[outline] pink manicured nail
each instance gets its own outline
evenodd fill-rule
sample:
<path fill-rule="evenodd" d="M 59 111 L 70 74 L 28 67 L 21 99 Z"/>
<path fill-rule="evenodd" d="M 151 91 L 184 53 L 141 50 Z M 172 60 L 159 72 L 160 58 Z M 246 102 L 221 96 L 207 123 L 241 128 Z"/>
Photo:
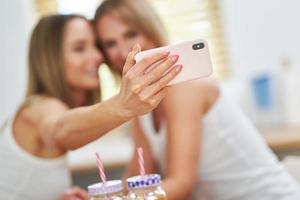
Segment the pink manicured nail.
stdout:
<path fill-rule="evenodd" d="M 179 56 L 180 55 L 173 55 L 171 58 L 173 62 L 174 60 L 174 62 L 178 60 Z"/>
<path fill-rule="evenodd" d="M 166 51 L 161 54 L 164 56 L 166 56 L 170 54 L 170 51 Z"/>
<path fill-rule="evenodd" d="M 139 51 L 141 48 L 139 44 L 135 44 L 132 49 L 132 51 Z"/>
<path fill-rule="evenodd" d="M 182 65 L 178 65 L 175 70 L 177 72 L 181 71 L 181 70 L 183 66 Z"/>

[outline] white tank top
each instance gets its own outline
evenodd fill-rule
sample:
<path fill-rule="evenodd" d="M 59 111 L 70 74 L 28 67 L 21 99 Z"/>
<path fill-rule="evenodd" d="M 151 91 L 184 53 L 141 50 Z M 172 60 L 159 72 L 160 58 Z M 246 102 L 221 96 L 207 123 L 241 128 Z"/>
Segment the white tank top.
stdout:
<path fill-rule="evenodd" d="M 23 150 L 16 142 L 12 133 L 12 124 L 14 120 L 14 115 L 3 128 L 0 133 L 0 200 L 60 200 L 62 194 L 71 184 L 71 177 L 67 166 L 66 157 L 64 156 L 53 159 L 47 159 L 39 158 Z"/>
<path fill-rule="evenodd" d="M 222 93 L 216 103 L 206 115 L 203 121 L 203 132 L 202 151 L 199 159 L 198 184 L 195 190 L 193 199 L 226 200 L 300 200 L 300 191 L 299 186 L 293 178 L 289 175 L 266 145 L 264 141 L 252 124 L 234 104 Z M 163 174 L 165 166 L 164 151 L 166 143 L 165 130 L 166 130 L 163 123 L 159 133 L 155 133 L 152 121 L 151 114 L 147 114 L 139 118 L 142 127 L 151 145 L 155 157 L 159 162 Z"/>

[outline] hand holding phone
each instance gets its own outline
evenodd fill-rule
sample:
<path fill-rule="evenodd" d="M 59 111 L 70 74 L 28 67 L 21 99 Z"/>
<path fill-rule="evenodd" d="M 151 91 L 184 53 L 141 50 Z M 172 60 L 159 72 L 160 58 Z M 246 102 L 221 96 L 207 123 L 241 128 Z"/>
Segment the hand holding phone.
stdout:
<path fill-rule="evenodd" d="M 198 79 L 199 78 L 206 77 L 212 74 L 212 64 L 209 51 L 208 45 L 205 40 L 194 40 L 192 41 L 183 42 L 181 43 L 162 47 L 148 50 L 139 52 L 135 57 L 135 59 L 137 62 L 141 60 L 146 57 L 148 57 L 153 54 L 156 53 L 169 51 L 171 55 L 179 55 L 179 58 L 175 65 L 178 64 L 184 65 L 181 71 L 169 84 L 170 85 L 190 80 Z M 149 68 L 146 72 L 151 70 L 160 64 L 159 62 L 149 67 Z"/>

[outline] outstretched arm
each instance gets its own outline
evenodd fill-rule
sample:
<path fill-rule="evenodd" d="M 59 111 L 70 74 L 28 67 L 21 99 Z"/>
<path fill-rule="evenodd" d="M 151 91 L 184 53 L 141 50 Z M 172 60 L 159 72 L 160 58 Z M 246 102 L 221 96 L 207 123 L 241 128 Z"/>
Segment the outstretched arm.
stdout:
<path fill-rule="evenodd" d="M 180 72 L 181 66 L 172 66 L 177 62 L 167 53 L 159 53 L 146 58 L 136 64 L 134 58 L 135 54 L 141 50 L 137 45 L 128 56 L 123 71 L 120 93 L 106 101 L 90 106 L 70 109 L 62 102 L 54 98 L 47 98 L 39 103 L 35 103 L 21 111 L 20 116 L 16 121 L 18 128 L 18 119 L 21 120 L 21 124 L 25 124 L 29 127 L 34 127 L 34 131 L 38 132 L 42 140 L 42 144 L 44 144 L 48 147 L 56 148 L 63 152 L 72 149 L 76 149 L 102 136 L 110 130 L 139 115 L 149 112 L 156 107 L 163 98 L 164 98 L 167 84 Z M 163 61 L 156 69 L 144 75 L 145 70 L 154 63 L 163 59 Z M 166 71 L 168 72 L 163 78 L 159 79 Z"/>

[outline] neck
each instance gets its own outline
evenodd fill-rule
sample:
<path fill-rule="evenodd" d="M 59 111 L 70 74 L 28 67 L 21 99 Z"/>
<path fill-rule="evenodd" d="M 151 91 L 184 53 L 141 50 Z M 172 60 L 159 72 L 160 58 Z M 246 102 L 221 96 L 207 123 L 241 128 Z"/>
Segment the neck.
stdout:
<path fill-rule="evenodd" d="M 77 90 L 75 89 L 71 91 L 72 101 L 75 107 L 82 106 L 84 103 L 86 99 L 86 94 L 88 93 L 84 90 Z"/>

